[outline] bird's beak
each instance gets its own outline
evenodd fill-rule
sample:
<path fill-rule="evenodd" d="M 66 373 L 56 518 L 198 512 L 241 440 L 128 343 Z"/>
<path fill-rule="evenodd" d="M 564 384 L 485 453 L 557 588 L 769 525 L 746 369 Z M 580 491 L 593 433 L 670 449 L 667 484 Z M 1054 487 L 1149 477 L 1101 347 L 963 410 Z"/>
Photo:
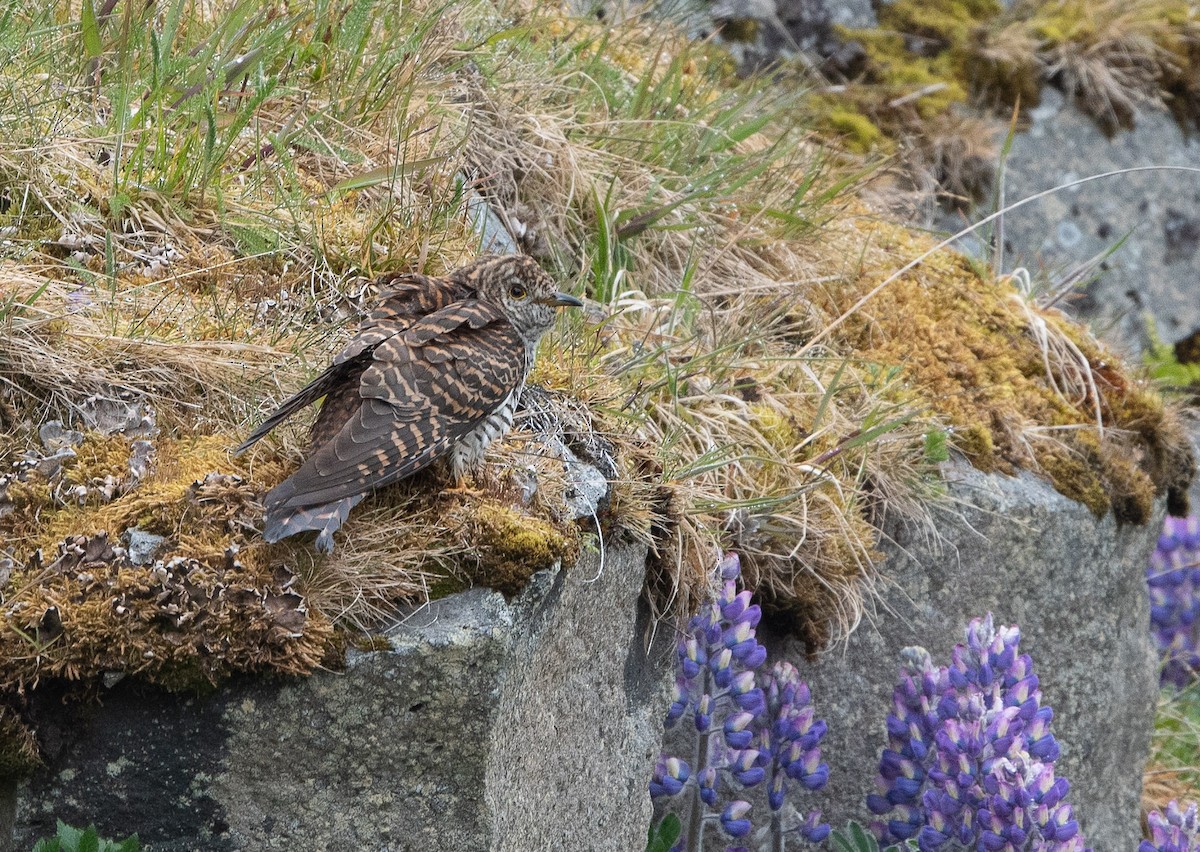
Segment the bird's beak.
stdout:
<path fill-rule="evenodd" d="M 540 300 L 542 303 L 550 305 L 554 307 L 583 307 L 583 302 L 577 297 L 561 292 L 556 292 L 550 296 Z"/>

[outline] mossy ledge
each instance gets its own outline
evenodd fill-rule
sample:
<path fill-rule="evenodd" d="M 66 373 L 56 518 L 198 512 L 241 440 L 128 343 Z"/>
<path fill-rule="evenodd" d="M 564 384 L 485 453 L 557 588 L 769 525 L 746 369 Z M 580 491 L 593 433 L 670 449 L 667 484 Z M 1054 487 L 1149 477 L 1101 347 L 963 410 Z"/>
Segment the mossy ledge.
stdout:
<path fill-rule="evenodd" d="M 1174 510 L 1183 511 L 1195 465 L 1181 419 L 1145 377 L 1129 371 L 1116 356 L 1058 310 L 1043 308 L 1008 280 L 992 281 L 966 256 L 941 248 L 912 271 L 884 285 L 862 310 L 852 312 L 836 334 L 863 359 L 902 366 L 908 382 L 950 428 L 950 443 L 980 470 L 1011 475 L 1020 467 L 1043 474 L 1059 492 L 1088 506 L 1098 516 L 1111 510 L 1121 523 L 1149 523 L 1155 497 L 1166 497 Z M 923 255 L 933 244 L 933 240 L 884 222 L 862 221 L 856 227 L 899 261 Z M 886 276 L 864 268 L 850 286 L 827 291 L 830 311 L 845 310 Z"/>
<path fill-rule="evenodd" d="M 303 674 L 337 661 L 354 631 L 380 624 L 396 607 L 479 584 L 515 594 L 535 571 L 572 562 L 599 535 L 629 538 L 652 548 L 646 596 L 657 617 L 684 616 L 707 594 L 718 550 L 738 550 L 748 582 L 816 651 L 857 623 L 871 589 L 882 515 L 922 522 L 939 491 L 940 435 L 984 470 L 1035 469 L 1094 510 L 1144 523 L 1154 494 L 1178 491 L 1191 463 L 1170 408 L 1080 329 L 945 250 L 893 281 L 888 278 L 931 243 L 863 206 L 861 159 L 819 145 L 808 131 L 826 117 L 868 145 L 873 129 L 829 103 L 813 114 L 802 96 L 765 78 L 736 79 L 727 56 L 660 21 L 576 19 L 560 8 L 510 0 L 439 4 L 289 3 L 287 14 L 266 13 L 249 0 L 220 0 L 207 6 L 125 4 L 95 32 L 64 7 L 16 6 L 0 45 L 0 114 L 9 117 L 0 149 L 0 520 L 3 617 L 0 623 L 0 703 L 19 714 L 30 691 L 51 679 L 84 688 L 126 674 L 176 690 L 207 690 L 235 671 Z M 543 342 L 532 381 L 545 392 L 505 441 L 490 449 L 473 494 L 446 493 L 446 472 L 434 468 L 362 501 L 324 556 L 303 540 L 262 541 L 260 497 L 300 463 L 305 423 L 287 424 L 241 458 L 229 450 L 279 402 L 325 366 L 379 294 L 371 278 L 381 271 L 446 272 L 478 255 L 473 219 L 482 202 L 504 219 L 512 237 L 573 292 L 590 297 L 587 315 L 565 317 Z M 613 484 L 606 500 L 581 513 L 568 508 L 570 457 L 592 464 Z M 29 744 L 14 727 L 14 756 Z"/>

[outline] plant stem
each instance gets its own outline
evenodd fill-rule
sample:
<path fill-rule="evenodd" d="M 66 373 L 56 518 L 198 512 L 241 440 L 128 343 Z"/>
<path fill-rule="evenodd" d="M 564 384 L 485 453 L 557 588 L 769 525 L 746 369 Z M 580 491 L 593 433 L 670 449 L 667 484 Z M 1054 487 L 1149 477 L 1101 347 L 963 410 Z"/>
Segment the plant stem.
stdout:
<path fill-rule="evenodd" d="M 703 813 L 704 805 L 700 795 L 700 773 L 707 767 L 708 753 L 709 731 L 698 733 L 695 746 L 692 775 L 696 782 L 692 790 L 693 795 L 688 823 L 687 840 L 689 852 L 702 852 L 704 827 Z M 702 675 L 702 694 L 708 694 L 711 687 L 710 674 L 706 665 Z M 710 710 L 714 709 L 710 704 Z"/>
<path fill-rule="evenodd" d="M 785 843 L 781 820 L 780 812 L 773 812 L 771 820 L 771 832 L 772 852 L 784 852 L 785 848 Z"/>

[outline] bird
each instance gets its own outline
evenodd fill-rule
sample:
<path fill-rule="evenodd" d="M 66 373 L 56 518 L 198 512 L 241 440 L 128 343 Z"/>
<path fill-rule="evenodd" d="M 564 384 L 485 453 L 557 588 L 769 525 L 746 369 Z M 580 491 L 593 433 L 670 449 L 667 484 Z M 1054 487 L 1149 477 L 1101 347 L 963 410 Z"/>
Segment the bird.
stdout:
<path fill-rule="evenodd" d="M 488 445 L 508 432 L 540 339 L 553 324 L 557 308 L 584 305 L 579 298 L 557 290 L 553 280 L 532 258 L 521 255 L 485 256 L 440 278 L 409 272 L 379 278 L 380 300 L 333 362 L 311 382 L 285 401 L 233 451 L 241 454 L 298 411 L 324 398 L 310 433 L 310 452 L 297 471 L 264 495 L 264 537 L 269 543 L 306 531 L 317 531 L 316 549 L 331 553 L 334 533 L 344 523 L 353 507 L 372 491 L 416 473 L 441 458 L 449 457 L 457 490 L 465 490 L 466 473 L 478 465 Z"/>

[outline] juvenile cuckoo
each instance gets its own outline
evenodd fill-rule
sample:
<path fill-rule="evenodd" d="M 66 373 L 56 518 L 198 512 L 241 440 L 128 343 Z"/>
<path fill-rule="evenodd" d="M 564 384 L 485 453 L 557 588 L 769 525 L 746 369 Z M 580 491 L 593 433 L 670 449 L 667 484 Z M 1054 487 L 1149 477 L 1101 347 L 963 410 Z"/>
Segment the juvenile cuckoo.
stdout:
<path fill-rule="evenodd" d="M 403 273 L 379 280 L 385 290 L 378 305 L 325 371 L 285 402 L 235 450 L 240 454 L 301 408 L 325 398 L 310 433 L 311 452 L 297 471 L 263 497 L 266 510 L 264 537 L 271 542 L 308 530 L 317 531 L 316 547 L 330 552 L 333 533 L 368 492 L 409 476 L 448 454 L 456 482 L 461 488 L 466 471 L 482 458 L 486 446 L 509 430 L 518 398 L 532 365 L 537 344 L 553 323 L 556 307 L 583 305 L 579 299 L 556 290 L 553 280 L 528 256 L 487 257 L 439 278 Z"/>

